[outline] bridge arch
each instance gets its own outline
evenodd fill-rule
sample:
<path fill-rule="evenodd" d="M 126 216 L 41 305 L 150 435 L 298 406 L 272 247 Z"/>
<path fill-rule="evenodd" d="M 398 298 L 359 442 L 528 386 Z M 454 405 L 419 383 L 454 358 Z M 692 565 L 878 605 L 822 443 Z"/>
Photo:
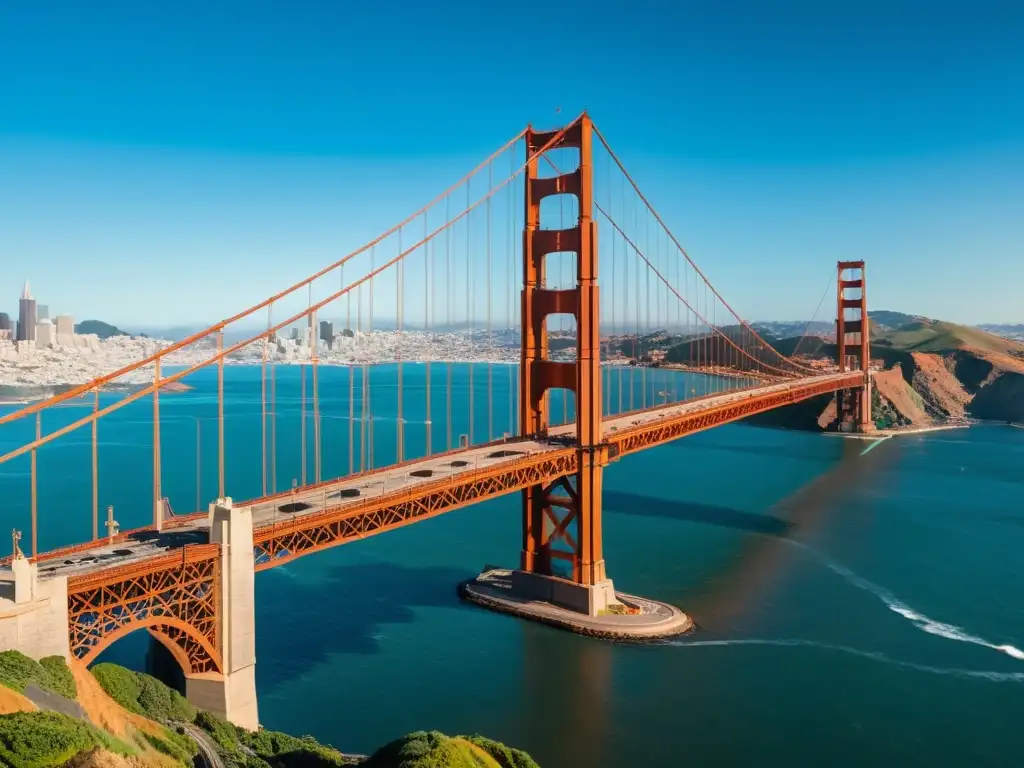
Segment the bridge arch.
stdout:
<path fill-rule="evenodd" d="M 187 675 L 209 672 L 223 673 L 221 654 L 209 638 L 204 635 L 202 631 L 181 619 L 169 616 L 152 616 L 144 619 L 133 620 L 100 637 L 96 643 L 86 649 L 78 658 L 87 666 L 95 661 L 97 657 L 119 639 L 141 629 L 145 629 L 169 651 L 182 670 Z"/>

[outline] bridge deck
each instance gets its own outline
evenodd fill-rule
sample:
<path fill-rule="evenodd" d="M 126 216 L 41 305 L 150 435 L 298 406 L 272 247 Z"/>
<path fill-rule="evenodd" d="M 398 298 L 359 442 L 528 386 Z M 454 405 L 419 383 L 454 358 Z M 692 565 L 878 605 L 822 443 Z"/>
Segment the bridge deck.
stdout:
<path fill-rule="evenodd" d="M 576 425 L 551 428 L 549 440 L 514 439 L 420 459 L 254 501 L 238 502 L 252 507 L 254 528 L 258 533 L 285 524 L 291 528 L 303 518 L 331 512 L 344 516 L 347 508 L 365 504 L 369 499 L 380 499 L 376 507 L 387 507 L 386 497 L 405 495 L 419 486 L 476 474 L 481 470 L 497 473 L 529 458 L 571 452 Z M 40 554 L 39 577 L 82 576 L 113 567 L 135 564 L 187 545 L 207 542 L 209 522 L 204 515 L 197 515 L 183 524 L 179 523 L 165 531 L 145 530 L 131 533 L 129 538 L 110 544 L 99 544 L 63 554 Z M 799 393 L 801 399 L 820 390 L 838 389 L 849 385 L 858 374 L 830 374 L 725 393 L 606 418 L 603 422 L 604 438 L 613 442 L 638 430 L 760 398 L 767 398 L 792 391 Z"/>

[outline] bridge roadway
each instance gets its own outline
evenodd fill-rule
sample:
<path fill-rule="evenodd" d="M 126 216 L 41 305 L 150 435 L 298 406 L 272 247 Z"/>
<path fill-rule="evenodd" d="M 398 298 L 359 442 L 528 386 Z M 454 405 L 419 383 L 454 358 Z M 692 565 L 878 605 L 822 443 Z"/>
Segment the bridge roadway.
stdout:
<path fill-rule="evenodd" d="M 575 424 L 552 428 L 546 440 L 512 438 L 485 445 L 427 457 L 256 500 L 235 503 L 252 508 L 257 570 L 264 569 L 312 551 L 404 525 L 576 471 Z M 603 422 L 604 438 L 613 457 L 640 450 L 675 438 L 815 396 L 863 384 L 861 372 L 834 373 L 714 395 L 606 418 Z M 144 562 L 186 545 L 208 542 L 209 520 L 204 512 L 169 521 L 162 533 L 150 528 L 120 533 L 113 544 L 96 542 L 39 555 L 39 579 L 63 575 L 75 580 L 110 568 L 136 565 L 144 569 Z"/>

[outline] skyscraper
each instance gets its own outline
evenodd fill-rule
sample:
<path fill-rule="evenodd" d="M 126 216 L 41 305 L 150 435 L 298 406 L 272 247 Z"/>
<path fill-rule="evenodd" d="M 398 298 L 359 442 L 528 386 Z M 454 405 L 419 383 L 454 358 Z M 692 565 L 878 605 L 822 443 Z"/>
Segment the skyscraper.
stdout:
<path fill-rule="evenodd" d="M 31 297 L 29 289 L 29 283 L 27 280 L 24 287 L 22 296 L 19 301 L 19 320 L 17 336 L 17 341 L 34 341 L 35 337 L 37 321 L 36 314 L 36 301 Z"/>
<path fill-rule="evenodd" d="M 327 342 L 329 347 L 332 345 L 334 334 L 333 322 L 324 320 L 326 321 L 320 321 L 319 327 L 320 335 L 320 340 Z"/>
<path fill-rule="evenodd" d="M 50 319 L 49 314 L 48 305 L 37 305 L 36 310 L 36 315 L 37 323 L 40 321 Z"/>
<path fill-rule="evenodd" d="M 55 328 L 51 320 L 47 318 L 37 322 L 35 333 L 35 342 L 37 347 L 42 348 L 47 348 L 53 346 L 55 339 Z"/>
<path fill-rule="evenodd" d="M 11 330 L 11 321 L 9 315 L 5 313 L 0 312 L 0 331 L 5 330 Z"/>
<path fill-rule="evenodd" d="M 73 318 L 69 315 L 58 315 L 54 320 L 55 332 L 54 343 L 60 346 L 70 347 L 74 345 L 74 325 Z"/>

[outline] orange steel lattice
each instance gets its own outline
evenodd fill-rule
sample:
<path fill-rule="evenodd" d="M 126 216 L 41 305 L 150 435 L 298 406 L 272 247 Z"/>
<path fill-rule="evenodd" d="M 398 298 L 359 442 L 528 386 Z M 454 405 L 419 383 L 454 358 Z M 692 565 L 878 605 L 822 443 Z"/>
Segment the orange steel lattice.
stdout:
<path fill-rule="evenodd" d="M 576 451 L 566 448 L 545 453 L 493 468 L 487 468 L 416 486 L 380 497 L 306 516 L 282 524 L 261 527 L 253 533 L 257 570 L 265 570 L 306 554 L 413 523 L 442 513 L 532 486 L 576 471 Z"/>
<path fill-rule="evenodd" d="M 220 612 L 220 547 L 215 544 L 188 545 L 175 553 L 112 569 L 68 579 L 68 617 L 71 651 L 74 657 L 88 664 L 117 639 L 143 626 L 170 651 L 187 674 L 222 671 L 218 629 Z"/>
<path fill-rule="evenodd" d="M 784 390 L 749 396 L 731 403 L 685 413 L 607 434 L 606 440 L 611 447 L 613 456 L 621 456 L 655 446 L 687 435 L 791 404 L 819 395 L 828 394 L 861 385 L 864 380 L 859 372 L 840 378 L 833 378 L 820 382 L 790 385 Z"/>

